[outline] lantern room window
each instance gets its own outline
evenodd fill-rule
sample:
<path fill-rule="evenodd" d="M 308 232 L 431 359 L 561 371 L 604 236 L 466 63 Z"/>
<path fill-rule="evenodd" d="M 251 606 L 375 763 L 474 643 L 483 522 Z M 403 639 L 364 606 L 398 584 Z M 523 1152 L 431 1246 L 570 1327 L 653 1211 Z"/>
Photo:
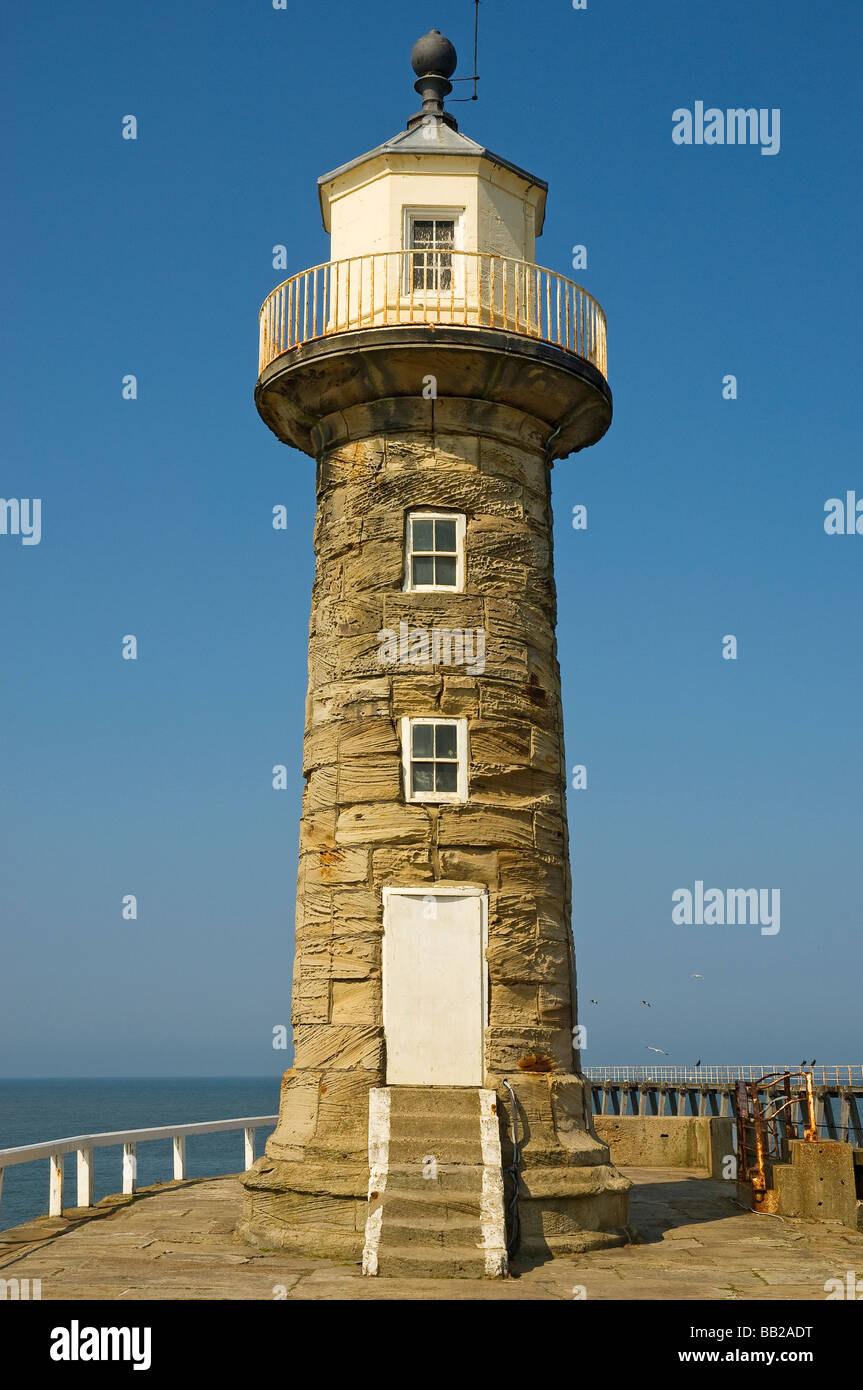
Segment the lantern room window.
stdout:
<path fill-rule="evenodd" d="M 404 293 L 411 295 L 429 296 L 452 295 L 457 292 L 459 277 L 453 254 L 461 248 L 461 220 L 459 214 L 451 210 L 405 210 L 405 248 L 409 253 L 406 258 Z"/>

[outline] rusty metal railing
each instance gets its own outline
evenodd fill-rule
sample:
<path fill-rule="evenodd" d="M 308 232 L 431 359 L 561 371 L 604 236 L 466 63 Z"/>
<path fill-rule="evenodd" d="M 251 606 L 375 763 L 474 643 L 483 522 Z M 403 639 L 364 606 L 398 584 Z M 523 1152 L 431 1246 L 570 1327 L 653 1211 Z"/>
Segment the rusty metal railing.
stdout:
<path fill-rule="evenodd" d="M 279 355 L 312 340 L 360 329 L 388 326 L 425 324 L 496 328 L 537 339 L 579 356 L 607 375 L 606 319 L 601 307 L 581 286 L 551 271 L 527 262 L 482 252 L 410 250 L 375 253 L 320 265 L 295 275 L 272 291 L 260 310 L 259 374 Z"/>
<path fill-rule="evenodd" d="M 793 1117 L 793 1108 L 797 1107 L 798 1115 L 803 1124 L 803 1140 L 816 1143 L 819 1139 L 812 1071 L 787 1071 L 765 1075 L 752 1082 L 740 1081 L 735 1096 L 738 1154 L 737 1177 L 752 1184 L 753 1200 L 756 1206 L 763 1201 L 768 1185 L 770 1164 L 788 1162 L 790 1141 L 798 1137 L 798 1126 Z M 792 1089 L 792 1080 L 798 1081 L 797 1090 Z"/>

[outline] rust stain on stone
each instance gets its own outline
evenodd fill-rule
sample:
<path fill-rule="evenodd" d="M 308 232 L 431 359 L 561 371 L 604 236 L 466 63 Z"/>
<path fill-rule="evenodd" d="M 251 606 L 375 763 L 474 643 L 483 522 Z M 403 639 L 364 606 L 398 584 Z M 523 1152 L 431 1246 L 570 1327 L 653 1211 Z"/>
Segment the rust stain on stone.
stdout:
<path fill-rule="evenodd" d="M 523 693 L 530 702 L 536 706 L 541 707 L 545 707 L 547 703 L 547 693 L 544 688 L 540 686 L 538 679 L 535 673 L 531 673 L 527 682 L 523 688 Z"/>
<path fill-rule="evenodd" d="M 546 1055 L 538 1054 L 530 1054 L 523 1058 L 519 1059 L 518 1065 L 521 1070 L 525 1072 L 536 1073 L 540 1074 L 547 1073 L 553 1070 L 555 1065 L 554 1059 Z"/>
<path fill-rule="evenodd" d="M 319 853 L 319 858 L 322 874 L 322 878 L 327 878 L 329 875 L 328 871 L 338 868 L 342 863 L 344 859 L 344 851 L 336 847 L 331 848 L 324 848 Z"/>

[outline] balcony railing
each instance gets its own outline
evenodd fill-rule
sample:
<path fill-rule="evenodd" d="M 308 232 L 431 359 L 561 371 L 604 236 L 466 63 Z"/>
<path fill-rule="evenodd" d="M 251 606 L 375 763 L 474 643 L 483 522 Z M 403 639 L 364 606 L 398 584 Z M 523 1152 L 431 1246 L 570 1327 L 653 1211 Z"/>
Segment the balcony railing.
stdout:
<path fill-rule="evenodd" d="M 376 253 L 317 266 L 285 281 L 268 296 L 261 309 L 259 373 L 281 354 L 310 341 L 360 329 L 419 324 L 500 329 L 540 340 L 583 358 L 607 376 L 606 321 L 600 305 L 580 286 L 553 272 L 527 262 L 479 252 L 410 250 Z"/>

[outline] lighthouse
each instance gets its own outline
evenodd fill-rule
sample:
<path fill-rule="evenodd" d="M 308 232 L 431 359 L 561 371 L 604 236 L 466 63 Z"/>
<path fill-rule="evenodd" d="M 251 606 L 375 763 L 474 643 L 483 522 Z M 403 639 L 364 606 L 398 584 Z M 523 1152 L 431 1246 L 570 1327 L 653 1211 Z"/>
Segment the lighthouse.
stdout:
<path fill-rule="evenodd" d="M 552 464 L 599 441 L 612 422 L 604 314 L 588 292 L 536 262 L 548 191 L 545 181 L 466 136 L 445 106 L 457 60 L 453 45 L 434 29 L 416 43 L 411 56 L 421 106 L 397 135 L 318 179 L 320 208 L 331 245 L 329 262 L 296 274 L 270 294 L 261 311 L 257 409 L 278 439 L 315 460 L 317 486 L 292 1007 L 296 1062 L 283 1077 L 278 1124 L 261 1157 L 245 1175 L 240 1234 L 252 1244 L 363 1262 L 365 1274 L 504 1275 L 516 1249 L 533 1257 L 583 1251 L 626 1241 L 628 1181 L 615 1170 L 592 1127 L 589 1087 L 580 1072 L 565 795 L 566 782 L 552 550 Z"/>

